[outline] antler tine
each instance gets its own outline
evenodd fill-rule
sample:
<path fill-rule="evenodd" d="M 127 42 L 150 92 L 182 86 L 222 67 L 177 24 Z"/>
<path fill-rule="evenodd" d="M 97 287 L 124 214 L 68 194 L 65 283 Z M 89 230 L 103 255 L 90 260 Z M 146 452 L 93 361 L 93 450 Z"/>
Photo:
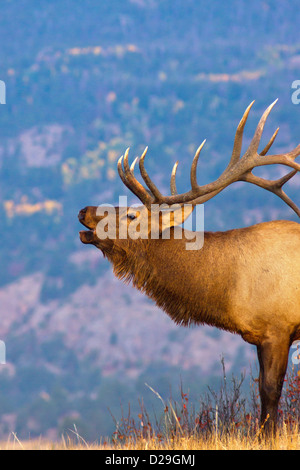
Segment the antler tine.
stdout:
<path fill-rule="evenodd" d="M 267 119 L 272 109 L 275 105 L 277 103 L 278 99 L 276 99 L 264 112 L 258 124 L 251 142 L 245 155 L 249 156 L 248 155 L 253 157 L 257 152 L 258 148 L 264 128 Z M 275 135 L 274 140 L 276 136 L 277 135 Z"/>
<path fill-rule="evenodd" d="M 260 153 L 261 156 L 265 156 L 267 152 L 268 152 L 272 145 L 278 133 L 279 129 L 279 127 L 278 127 L 272 136 L 268 143 L 265 147 Z"/>
<path fill-rule="evenodd" d="M 299 171 L 295 170 L 292 170 L 292 171 L 285 175 L 282 178 L 278 179 L 275 183 L 279 186 L 277 187 L 281 187 L 295 175 Z"/>
<path fill-rule="evenodd" d="M 144 165 L 144 161 L 148 148 L 149 147 L 146 147 L 139 161 L 139 166 L 141 175 L 146 184 L 150 191 L 153 195 L 155 199 L 155 200 L 159 201 L 163 199 L 162 195 L 156 186 L 152 181 L 149 176 L 146 170 Z"/>
<path fill-rule="evenodd" d="M 171 193 L 172 195 L 176 195 L 178 194 L 176 184 L 176 175 L 178 164 L 179 162 L 177 161 L 174 165 L 172 170 L 171 177 L 170 185 Z"/>
<path fill-rule="evenodd" d="M 297 206 L 286 194 L 283 190 L 282 188 L 284 184 L 288 181 L 298 172 L 297 170 L 293 170 L 281 178 L 274 182 L 276 189 L 277 187 L 277 193 L 275 190 L 275 193 L 294 210 L 299 217 L 300 217 L 300 210 Z"/>
<path fill-rule="evenodd" d="M 134 171 L 136 163 L 139 159 L 139 157 L 136 157 L 134 161 L 132 163 L 130 167 L 130 171 L 134 177 Z M 149 190 L 146 188 L 144 188 L 147 193 L 151 198 L 151 202 L 153 198 L 153 194 L 151 194 L 150 190 Z"/>
<path fill-rule="evenodd" d="M 284 155 L 286 157 L 287 161 L 287 165 L 292 167 L 297 170 L 300 171 L 300 165 L 295 162 L 294 161 L 292 166 L 291 161 L 291 160 L 295 160 L 296 157 L 300 155 L 300 143 L 297 147 L 288 153 Z"/>
<path fill-rule="evenodd" d="M 246 122 L 248 118 L 249 114 L 250 111 L 255 101 L 256 100 L 253 100 L 246 109 L 241 120 L 240 121 L 236 131 L 235 137 L 232 154 L 228 167 L 230 167 L 234 165 L 240 159 L 242 146 L 243 134 Z"/>
<path fill-rule="evenodd" d="M 129 165 L 128 161 L 128 157 L 130 148 L 127 148 L 124 155 L 124 166 L 126 178 L 129 174 L 131 174 Z"/>
<path fill-rule="evenodd" d="M 299 218 L 300 216 L 300 211 L 298 207 L 286 194 L 282 189 L 279 193 L 279 190 L 276 194 L 290 207 L 291 207 L 298 216 Z"/>
<path fill-rule="evenodd" d="M 132 163 L 130 167 L 130 171 L 133 176 L 134 176 L 134 171 L 135 165 L 138 160 L 138 157 L 136 157 L 134 161 Z"/>
<path fill-rule="evenodd" d="M 117 166 L 119 175 L 124 185 L 128 187 L 130 189 L 129 185 L 125 176 L 125 174 L 123 170 L 123 160 L 124 156 L 123 155 L 119 158 Z"/>
<path fill-rule="evenodd" d="M 128 182 L 127 176 L 123 169 L 123 161 L 124 157 L 123 155 L 119 158 L 118 163 L 118 165 L 117 166 L 119 175 L 121 179 L 125 186 L 129 188 L 130 190 L 132 189 L 132 185 L 130 185 L 129 180 Z"/>
<path fill-rule="evenodd" d="M 134 167 L 138 158 L 136 158 L 130 168 L 128 161 L 129 147 L 123 156 L 119 159 L 118 164 L 118 171 L 122 181 L 125 185 L 129 189 L 138 197 L 145 206 L 150 207 L 153 200 L 153 198 L 146 190 L 138 181 L 134 176 L 133 171 L 134 171 Z M 124 161 L 124 171 L 123 168 L 123 159 Z"/>
<path fill-rule="evenodd" d="M 198 160 L 202 149 L 206 141 L 206 138 L 201 144 L 196 151 L 191 167 L 191 175 L 190 173 L 191 185 L 193 190 L 197 190 L 198 186 L 197 179 L 197 175 L 196 175 Z"/>
<path fill-rule="evenodd" d="M 268 180 L 264 179 L 252 174 L 251 172 L 244 177 L 243 181 L 250 182 L 271 192 L 272 192 L 278 196 L 295 211 L 295 212 L 300 218 L 300 210 L 297 206 L 287 195 L 282 188 L 284 184 L 288 181 L 299 171 L 293 170 L 279 179 L 274 181 L 275 180 Z"/>

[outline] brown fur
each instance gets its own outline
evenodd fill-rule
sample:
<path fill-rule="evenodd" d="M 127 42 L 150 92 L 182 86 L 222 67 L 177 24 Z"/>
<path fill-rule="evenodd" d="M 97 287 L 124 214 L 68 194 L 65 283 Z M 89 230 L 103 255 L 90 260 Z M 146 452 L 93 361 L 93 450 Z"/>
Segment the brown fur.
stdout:
<path fill-rule="evenodd" d="M 80 236 L 83 243 L 91 243 L 101 250 L 112 264 L 115 275 L 126 282 L 131 282 L 134 286 L 156 302 L 176 323 L 184 325 L 197 324 L 207 324 L 241 335 L 244 340 L 257 346 L 260 369 L 260 390 L 262 405 L 261 421 L 266 423 L 265 427 L 274 431 L 277 418 L 277 408 L 287 364 L 289 348 L 292 342 L 300 337 L 300 224 L 287 221 L 268 222 L 241 229 L 232 230 L 225 232 L 205 232 L 203 249 L 192 251 L 185 250 L 185 239 L 174 239 L 174 230 L 183 230 L 177 227 L 171 229 L 171 239 L 121 240 L 100 240 L 97 236 L 95 228 L 99 220 L 94 206 L 82 210 L 79 216 L 81 223 L 93 231 L 83 231 Z"/>

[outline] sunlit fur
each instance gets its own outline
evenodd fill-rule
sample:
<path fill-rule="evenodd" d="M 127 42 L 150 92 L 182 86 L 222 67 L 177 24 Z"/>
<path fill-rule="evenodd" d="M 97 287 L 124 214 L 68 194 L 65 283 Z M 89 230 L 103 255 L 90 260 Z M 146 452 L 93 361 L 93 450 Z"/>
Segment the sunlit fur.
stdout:
<path fill-rule="evenodd" d="M 80 220 L 90 231 L 82 231 L 80 236 L 83 243 L 89 243 L 98 247 L 112 264 L 115 275 L 126 282 L 131 282 L 134 286 L 156 302 L 176 323 L 184 325 L 205 323 L 241 335 L 244 340 L 257 346 L 261 369 L 260 376 L 260 390 L 262 402 L 262 421 L 268 420 L 275 427 L 277 408 L 287 364 L 289 347 L 293 341 L 300 338 L 300 225 L 294 222 L 284 221 L 266 222 L 249 227 L 222 232 L 205 232 L 203 249 L 193 251 L 186 250 L 186 239 L 174 239 L 174 231 L 183 230 L 179 227 L 171 228 L 170 239 L 121 240 L 117 238 L 113 240 L 101 240 L 97 237 L 96 228 L 99 219 L 96 215 L 96 207 L 88 207 L 81 213 Z"/>

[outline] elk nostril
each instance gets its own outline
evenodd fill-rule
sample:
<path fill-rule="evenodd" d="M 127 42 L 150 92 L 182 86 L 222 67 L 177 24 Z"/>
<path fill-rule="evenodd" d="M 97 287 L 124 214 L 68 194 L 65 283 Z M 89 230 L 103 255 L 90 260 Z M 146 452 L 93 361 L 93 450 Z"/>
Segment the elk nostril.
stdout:
<path fill-rule="evenodd" d="M 85 217 L 87 211 L 87 207 L 83 208 L 85 209 L 80 210 L 79 214 L 78 215 L 79 220 L 83 220 Z"/>

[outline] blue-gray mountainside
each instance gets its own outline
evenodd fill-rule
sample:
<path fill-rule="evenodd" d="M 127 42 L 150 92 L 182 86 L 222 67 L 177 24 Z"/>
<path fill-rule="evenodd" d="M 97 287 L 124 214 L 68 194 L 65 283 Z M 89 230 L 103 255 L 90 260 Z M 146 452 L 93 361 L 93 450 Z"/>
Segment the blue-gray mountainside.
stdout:
<path fill-rule="evenodd" d="M 229 161 L 236 127 L 247 105 L 256 99 L 245 133 L 248 142 L 263 110 L 275 99 L 279 100 L 270 117 L 265 133 L 265 143 L 278 125 L 281 129 L 273 150 L 292 149 L 299 143 L 300 107 L 291 102 L 291 83 L 300 77 L 299 7 L 296 1 L 255 0 L 251 2 L 231 1 L 159 0 L 61 1 L 3 0 L 0 6 L 0 79 L 6 83 L 6 105 L 0 105 L 0 261 L 0 339 L 6 342 L 7 365 L 0 365 L 0 437 L 4 438 L 12 429 L 22 438 L 42 435 L 54 438 L 76 425 L 80 435 L 89 440 L 113 432 L 114 425 L 107 407 L 115 417 L 120 414 L 120 401 L 126 406 L 130 400 L 132 408 L 140 398 L 157 400 L 145 385 L 149 384 L 162 395 L 169 394 L 169 387 L 176 389 L 182 379 L 195 397 L 208 383 L 214 384 L 221 370 L 219 359 L 222 353 L 229 370 L 240 372 L 251 363 L 253 351 L 238 338 L 210 328 L 181 329 L 138 292 L 114 279 L 108 264 L 93 247 L 83 247 L 79 242 L 77 212 L 84 206 L 118 202 L 119 195 L 127 195 L 129 203 L 135 202 L 117 176 L 116 165 L 118 157 L 130 146 L 133 155 L 139 155 L 148 144 L 147 169 L 167 193 L 169 175 L 174 162 L 179 158 L 178 183 L 180 191 L 189 186 L 189 169 L 193 154 L 205 137 L 207 142 L 199 163 L 199 180 L 202 184 L 218 177 Z M 205 229 L 224 230 L 268 220 L 284 218 L 296 220 L 295 215 L 276 196 L 239 182 L 205 205 Z M 299 203 L 299 178 L 289 184 L 288 193 Z M 282 175 L 277 170 L 264 169 L 264 176 Z"/>

